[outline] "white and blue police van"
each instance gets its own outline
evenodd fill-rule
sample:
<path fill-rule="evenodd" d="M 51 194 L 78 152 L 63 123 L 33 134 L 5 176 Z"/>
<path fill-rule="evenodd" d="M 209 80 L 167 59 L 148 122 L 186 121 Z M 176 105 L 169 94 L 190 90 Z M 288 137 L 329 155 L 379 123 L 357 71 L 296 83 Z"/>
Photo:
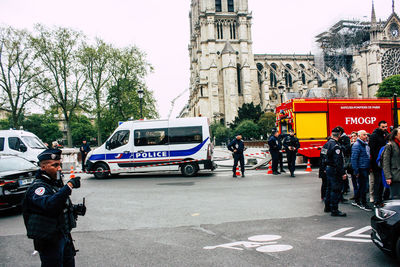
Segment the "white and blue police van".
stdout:
<path fill-rule="evenodd" d="M 92 151 L 87 155 L 86 161 L 87 171 L 94 172 L 95 178 L 105 178 L 109 175 L 124 173 L 146 172 L 157 171 L 180 171 L 185 176 L 195 176 L 199 170 L 207 169 L 213 170 L 217 167 L 213 160 L 213 148 L 208 118 L 204 117 L 197 117 L 195 118 L 182 118 L 167 120 L 143 120 L 123 122 L 114 132 L 103 145 Z"/>

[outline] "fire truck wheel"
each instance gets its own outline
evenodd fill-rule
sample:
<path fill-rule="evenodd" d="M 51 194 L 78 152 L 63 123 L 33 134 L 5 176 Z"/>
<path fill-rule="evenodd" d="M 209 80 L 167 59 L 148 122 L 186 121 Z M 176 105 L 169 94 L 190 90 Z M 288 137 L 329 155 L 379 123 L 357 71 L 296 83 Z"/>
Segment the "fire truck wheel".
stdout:
<path fill-rule="evenodd" d="M 192 177 L 196 175 L 199 169 L 197 164 L 193 163 L 188 163 L 181 166 L 181 172 L 183 176 L 188 177 Z"/>
<path fill-rule="evenodd" d="M 95 178 L 99 179 L 103 179 L 108 177 L 110 173 L 109 172 L 109 168 L 107 164 L 100 162 L 96 164 L 93 169 L 94 169 L 95 173 L 94 174 Z"/>

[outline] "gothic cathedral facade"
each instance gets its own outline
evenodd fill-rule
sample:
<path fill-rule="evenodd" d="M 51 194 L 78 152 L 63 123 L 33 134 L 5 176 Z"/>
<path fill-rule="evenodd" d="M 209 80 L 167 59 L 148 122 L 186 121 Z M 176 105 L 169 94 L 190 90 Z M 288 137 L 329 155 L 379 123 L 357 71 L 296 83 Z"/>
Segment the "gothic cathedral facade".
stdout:
<path fill-rule="evenodd" d="M 191 0 L 190 23 L 190 43 L 189 47 L 190 61 L 190 94 L 188 103 L 179 115 L 183 117 L 191 117 L 204 116 L 216 121 L 226 124 L 232 122 L 237 115 L 237 109 L 246 103 L 260 104 L 264 111 L 273 111 L 276 106 L 290 98 L 301 97 L 351 97 L 355 98 L 374 97 L 379 85 L 385 77 L 400 73 L 400 38 L 399 34 L 400 20 L 394 11 L 394 4 L 391 17 L 385 23 L 377 22 L 375 15 L 374 6 L 372 6 L 371 20 L 369 29 L 370 37 L 368 44 L 359 49 L 352 52 L 352 65 L 350 71 L 343 68 L 339 70 L 333 70 L 328 67 L 317 66 L 315 56 L 311 54 L 276 55 L 272 54 L 253 54 L 251 27 L 252 16 L 248 9 L 248 0 Z"/>

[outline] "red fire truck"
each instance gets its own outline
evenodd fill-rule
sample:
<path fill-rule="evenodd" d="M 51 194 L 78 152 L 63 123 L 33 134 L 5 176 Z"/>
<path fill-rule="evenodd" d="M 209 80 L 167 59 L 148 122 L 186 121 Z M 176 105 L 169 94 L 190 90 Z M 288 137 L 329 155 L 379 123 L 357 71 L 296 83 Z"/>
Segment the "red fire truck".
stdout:
<path fill-rule="evenodd" d="M 365 130 L 370 134 L 378 126 L 378 122 L 383 120 L 387 122 L 389 126 L 393 125 L 394 118 L 394 101 L 391 99 L 293 99 L 279 105 L 276 109 L 277 126 L 280 133 L 286 134 L 289 129 L 294 129 L 296 135 L 299 139 L 301 147 L 306 149 L 299 150 L 299 154 L 309 158 L 315 158 L 320 156 L 320 150 L 316 149 L 326 143 L 327 138 L 330 134 L 332 129 L 337 126 L 342 126 L 348 135 L 354 131 Z"/>

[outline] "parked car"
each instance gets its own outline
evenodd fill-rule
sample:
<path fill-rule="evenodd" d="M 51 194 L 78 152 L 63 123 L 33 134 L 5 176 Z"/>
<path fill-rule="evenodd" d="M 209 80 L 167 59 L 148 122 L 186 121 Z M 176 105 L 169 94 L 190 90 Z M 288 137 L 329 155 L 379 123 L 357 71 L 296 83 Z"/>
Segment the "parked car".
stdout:
<path fill-rule="evenodd" d="M 398 259 L 400 259 L 400 200 L 391 200 L 389 201 L 385 201 L 383 205 L 379 208 L 375 208 L 375 215 L 371 219 L 371 225 L 372 229 L 371 238 L 374 244 L 378 247 L 385 252 L 394 256 Z"/>
<path fill-rule="evenodd" d="M 9 209 L 16 207 L 21 206 L 24 195 L 26 191 L 29 186 L 33 181 L 35 179 L 35 175 L 39 167 L 31 162 L 23 158 L 16 156 L 8 156 L 0 155 L 0 210 L 4 210 Z"/>

